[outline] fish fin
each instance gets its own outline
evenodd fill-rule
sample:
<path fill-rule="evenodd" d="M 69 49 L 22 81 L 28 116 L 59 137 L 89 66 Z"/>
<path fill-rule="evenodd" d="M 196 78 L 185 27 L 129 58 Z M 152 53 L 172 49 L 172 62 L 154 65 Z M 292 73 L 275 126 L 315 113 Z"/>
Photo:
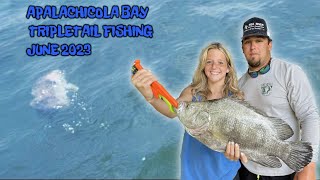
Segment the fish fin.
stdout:
<path fill-rule="evenodd" d="M 280 168 L 282 165 L 280 161 L 277 157 L 273 156 L 259 156 L 257 159 L 259 160 L 252 159 L 250 160 L 255 162 L 266 167 L 275 168 Z"/>
<path fill-rule="evenodd" d="M 230 97 L 224 97 L 220 99 L 215 99 L 209 100 L 207 101 L 213 103 L 221 101 L 228 100 L 235 102 L 244 106 L 248 108 L 253 110 L 255 112 L 263 116 L 267 116 L 268 117 L 265 113 L 260 110 L 259 111 L 256 107 L 252 106 L 247 102 L 243 100 L 241 100 L 233 96 L 228 96 Z"/>
<path fill-rule="evenodd" d="M 273 126 L 276 130 L 278 136 L 281 140 L 285 140 L 291 137 L 294 133 L 292 129 L 286 122 L 281 119 L 277 118 L 268 118 L 271 122 Z"/>
<path fill-rule="evenodd" d="M 313 154 L 313 150 L 311 145 L 309 142 L 305 142 L 299 141 L 297 142 L 289 142 L 289 149 L 288 147 L 289 154 L 288 152 L 289 155 L 287 159 L 282 159 L 290 168 L 297 172 L 298 171 L 300 170 L 311 162 Z"/>
<path fill-rule="evenodd" d="M 262 111 L 253 106 L 250 105 L 247 101 L 241 100 L 237 98 L 233 97 L 226 97 L 226 98 L 238 103 L 250 109 L 251 109 L 257 113 L 263 116 L 264 116 L 268 117 L 268 115 L 267 115 Z"/>

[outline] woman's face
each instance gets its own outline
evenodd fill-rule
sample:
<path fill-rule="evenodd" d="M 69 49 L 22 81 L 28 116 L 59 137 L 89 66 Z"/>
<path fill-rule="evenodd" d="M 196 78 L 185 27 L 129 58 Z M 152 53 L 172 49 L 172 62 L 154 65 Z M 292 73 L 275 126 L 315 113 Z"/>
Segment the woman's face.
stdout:
<path fill-rule="evenodd" d="M 229 71 L 229 69 L 227 61 L 225 55 L 218 49 L 210 49 L 208 52 L 207 56 L 206 63 L 204 70 L 209 82 L 214 83 L 220 82 L 222 81 L 224 83 L 226 75 Z"/>

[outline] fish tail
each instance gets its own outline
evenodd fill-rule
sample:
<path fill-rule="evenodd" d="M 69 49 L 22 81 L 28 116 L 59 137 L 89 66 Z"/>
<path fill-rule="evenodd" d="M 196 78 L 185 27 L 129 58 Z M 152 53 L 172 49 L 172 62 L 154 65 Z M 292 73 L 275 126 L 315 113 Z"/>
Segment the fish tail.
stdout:
<path fill-rule="evenodd" d="M 289 142 L 288 147 L 288 156 L 284 162 L 292 169 L 297 172 L 298 171 L 310 163 L 313 155 L 312 150 L 313 152 L 311 144 L 309 142 L 305 142 L 299 141 L 297 142 Z"/>

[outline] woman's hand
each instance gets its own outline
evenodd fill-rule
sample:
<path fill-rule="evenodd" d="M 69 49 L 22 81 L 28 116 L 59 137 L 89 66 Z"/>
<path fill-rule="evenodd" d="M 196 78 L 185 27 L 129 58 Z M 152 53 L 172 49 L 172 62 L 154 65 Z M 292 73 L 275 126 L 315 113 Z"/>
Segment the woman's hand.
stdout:
<path fill-rule="evenodd" d="M 151 86 L 152 82 L 157 81 L 156 77 L 152 74 L 150 70 L 142 69 L 138 71 L 137 72 L 132 78 L 131 81 L 133 84 L 138 90 L 145 98 L 148 102 L 152 101 L 154 97 L 153 98 L 153 94 L 150 84 Z"/>

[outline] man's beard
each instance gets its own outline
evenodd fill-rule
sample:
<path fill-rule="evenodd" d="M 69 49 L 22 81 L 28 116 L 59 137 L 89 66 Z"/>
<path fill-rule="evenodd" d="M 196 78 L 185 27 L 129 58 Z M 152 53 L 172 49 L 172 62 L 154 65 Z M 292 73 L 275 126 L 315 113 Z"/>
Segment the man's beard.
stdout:
<path fill-rule="evenodd" d="M 248 65 L 251 67 L 255 68 L 260 66 L 261 62 L 260 60 L 256 62 L 255 63 L 253 59 L 250 59 L 253 61 L 248 60 Z"/>

